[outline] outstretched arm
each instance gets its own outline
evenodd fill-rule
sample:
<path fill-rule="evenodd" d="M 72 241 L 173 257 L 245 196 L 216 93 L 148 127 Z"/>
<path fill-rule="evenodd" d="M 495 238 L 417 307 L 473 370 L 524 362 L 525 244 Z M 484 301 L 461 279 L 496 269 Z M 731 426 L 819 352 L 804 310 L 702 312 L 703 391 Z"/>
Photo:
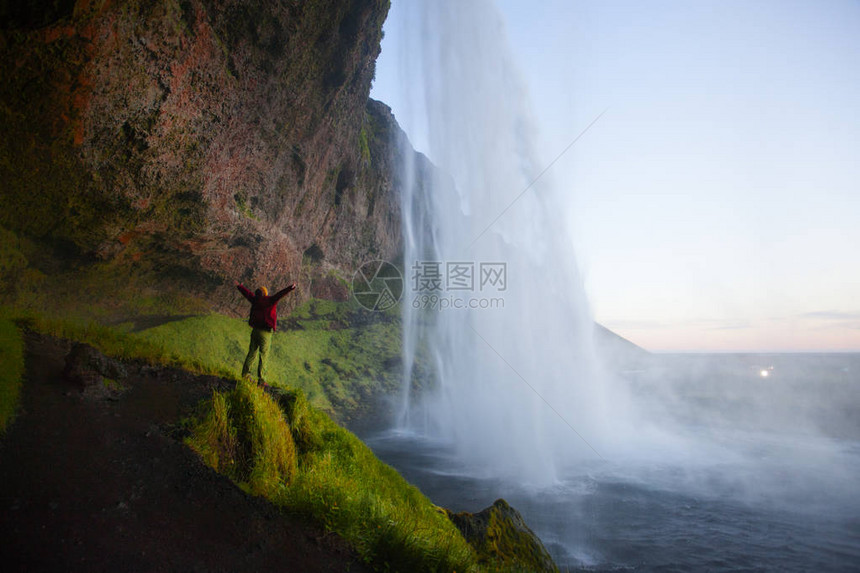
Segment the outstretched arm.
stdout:
<path fill-rule="evenodd" d="M 290 285 L 274 294 L 272 298 L 276 301 L 283 297 L 288 293 L 297 288 L 297 284 L 294 282 L 290 284 Z"/>
<path fill-rule="evenodd" d="M 253 294 L 245 287 L 241 284 L 241 283 L 237 282 L 235 284 L 238 289 L 245 297 L 245 298 L 251 302 L 253 302 L 254 298 Z"/>

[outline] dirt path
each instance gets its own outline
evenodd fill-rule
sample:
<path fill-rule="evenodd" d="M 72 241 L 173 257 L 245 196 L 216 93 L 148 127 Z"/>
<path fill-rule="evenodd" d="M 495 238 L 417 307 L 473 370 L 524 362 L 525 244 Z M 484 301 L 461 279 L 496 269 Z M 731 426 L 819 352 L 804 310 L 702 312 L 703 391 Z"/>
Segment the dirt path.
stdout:
<path fill-rule="evenodd" d="M 128 390 L 116 401 L 86 399 L 60 376 L 68 346 L 63 342 L 30 334 L 27 338 L 27 373 L 22 392 L 22 409 L 0 445 L 0 562 L 4 571 L 366 571 L 342 539 L 283 514 L 264 500 L 246 495 L 226 479 L 203 465 L 191 450 L 170 435 L 170 425 L 224 382 L 212 377 L 194 376 L 178 370 L 129 367 Z"/>

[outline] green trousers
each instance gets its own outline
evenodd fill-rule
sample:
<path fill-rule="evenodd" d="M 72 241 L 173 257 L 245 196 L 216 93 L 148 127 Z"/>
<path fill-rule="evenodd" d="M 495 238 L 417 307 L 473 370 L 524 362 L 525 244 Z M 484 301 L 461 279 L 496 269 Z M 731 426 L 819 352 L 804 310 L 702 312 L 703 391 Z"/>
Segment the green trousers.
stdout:
<path fill-rule="evenodd" d="M 271 346 L 272 332 L 261 328 L 253 328 L 251 335 L 249 349 L 242 370 L 242 378 L 250 372 L 258 351 L 259 351 L 258 382 L 265 382 L 264 371 L 265 361 Z"/>

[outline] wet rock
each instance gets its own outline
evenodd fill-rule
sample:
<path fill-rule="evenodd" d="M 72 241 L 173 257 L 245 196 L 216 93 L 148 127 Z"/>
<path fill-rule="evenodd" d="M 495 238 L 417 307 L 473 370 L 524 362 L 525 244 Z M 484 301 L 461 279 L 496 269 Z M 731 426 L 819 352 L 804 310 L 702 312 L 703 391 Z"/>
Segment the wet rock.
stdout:
<path fill-rule="evenodd" d="M 460 531 L 464 537 L 475 549 L 479 557 L 479 562 L 492 568 L 497 568 L 558 573 L 558 569 L 540 540 L 526 524 L 521 515 L 503 499 L 497 499 L 493 505 L 477 513 L 462 512 L 457 514 L 443 508 L 444 512 Z"/>

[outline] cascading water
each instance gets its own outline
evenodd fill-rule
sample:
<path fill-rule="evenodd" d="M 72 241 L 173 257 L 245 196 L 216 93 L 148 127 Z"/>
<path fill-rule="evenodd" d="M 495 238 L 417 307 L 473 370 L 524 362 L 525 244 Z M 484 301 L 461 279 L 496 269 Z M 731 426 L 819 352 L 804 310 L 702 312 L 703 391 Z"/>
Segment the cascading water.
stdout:
<path fill-rule="evenodd" d="M 385 48 L 401 57 L 400 85 L 404 92 L 396 111 L 398 119 L 438 169 L 404 147 L 403 204 L 406 286 L 404 290 L 404 378 L 398 431 L 368 437 L 375 452 L 403 473 L 437 503 L 456 511 L 475 511 L 501 495 L 519 509 L 562 567 L 586 567 L 590 570 L 854 570 L 859 559 L 857 477 L 860 473 L 860 383 L 860 356 L 655 356 L 619 348 L 616 356 L 595 357 L 592 320 L 561 213 L 568 201 L 535 154 L 526 95 L 509 57 L 503 24 L 491 0 L 409 0 L 395 6 L 397 43 L 388 38 Z M 481 265 L 504 270 L 504 282 L 487 281 Z M 432 389 L 413 394 L 412 383 L 433 377 Z M 605 362 L 616 373 L 610 377 L 600 370 Z"/>
<path fill-rule="evenodd" d="M 449 441 L 476 474 L 505 476 L 522 483 L 547 484 L 555 481 L 559 469 L 573 460 L 597 456 L 603 436 L 603 397 L 592 342 L 593 324 L 567 231 L 558 214 L 565 197 L 540 174 L 544 165 L 535 156 L 526 92 L 509 57 L 504 28 L 492 1 L 459 2 L 433 0 L 402 5 L 402 84 L 426 115 L 405 118 L 426 134 L 429 158 L 439 167 L 428 187 L 415 174 L 415 165 L 407 165 L 403 201 L 405 257 L 404 346 L 405 378 L 400 420 L 402 427 Z M 424 343 L 436 380 L 435 389 L 413 402 L 409 397 L 418 346 Z"/>

